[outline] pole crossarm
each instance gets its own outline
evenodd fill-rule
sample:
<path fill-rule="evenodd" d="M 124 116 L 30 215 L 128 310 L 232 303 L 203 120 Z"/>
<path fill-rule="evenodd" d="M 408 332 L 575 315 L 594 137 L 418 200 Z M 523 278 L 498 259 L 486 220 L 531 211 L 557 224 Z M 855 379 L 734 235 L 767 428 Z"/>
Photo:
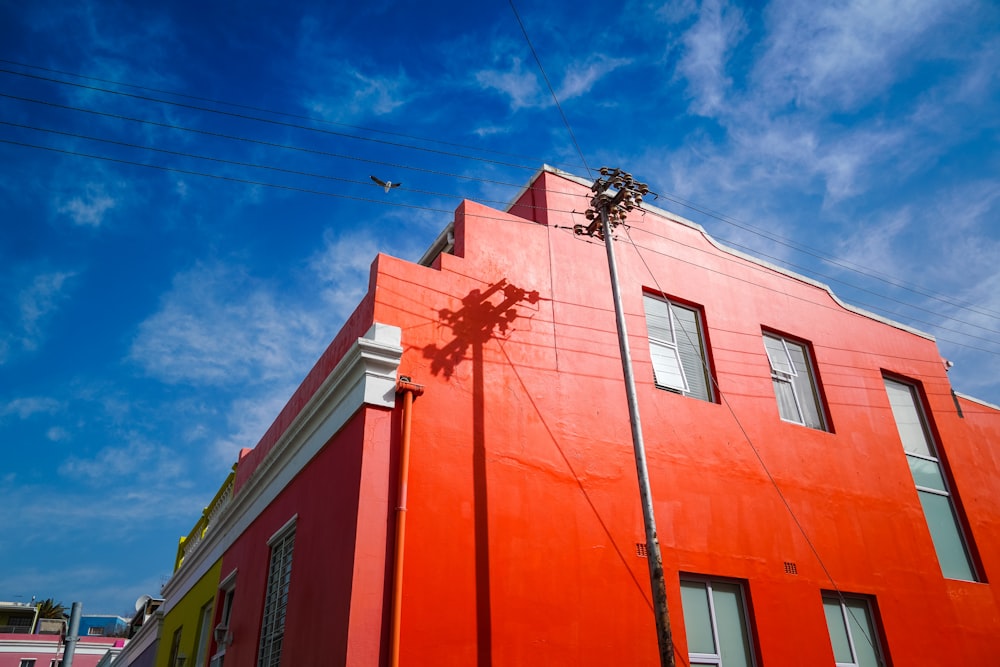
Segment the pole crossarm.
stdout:
<path fill-rule="evenodd" d="M 585 234 L 604 239 L 601 218 L 602 212 L 606 214 L 611 228 L 623 223 L 630 212 L 641 205 L 644 196 L 650 192 L 647 184 L 636 181 L 631 174 L 616 168 L 601 167 L 600 172 L 603 177 L 596 180 L 591 189 L 594 194 L 585 215 L 590 224 L 586 225 L 579 224 L 574 226 L 574 232 L 579 235 Z"/>

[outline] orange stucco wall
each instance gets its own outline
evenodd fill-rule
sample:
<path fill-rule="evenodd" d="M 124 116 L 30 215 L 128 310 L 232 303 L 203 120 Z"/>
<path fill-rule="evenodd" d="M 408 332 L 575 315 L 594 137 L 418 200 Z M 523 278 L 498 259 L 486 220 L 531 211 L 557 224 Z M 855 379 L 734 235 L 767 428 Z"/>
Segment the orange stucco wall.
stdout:
<path fill-rule="evenodd" d="M 616 244 L 678 653 L 687 659 L 678 581 L 681 572 L 739 579 L 746 582 L 758 655 L 769 666 L 834 664 L 819 595 L 832 587 L 827 570 L 842 591 L 874 596 L 894 665 L 1000 664 L 1000 601 L 992 584 L 945 580 L 941 573 L 885 395 L 883 371 L 919 382 L 973 540 L 981 577 L 990 582 L 1000 568 L 998 425 L 994 410 L 979 406 L 983 419 L 960 418 L 934 341 L 843 308 L 824 289 L 717 249 L 696 229 L 652 215 L 632 214 L 631 241 Z M 644 538 L 604 246 L 568 231 L 587 207 L 588 189 L 545 173 L 513 211 L 542 225 L 466 202 L 456 215 L 456 256 L 442 256 L 434 269 L 379 257 L 373 319 L 402 326 L 405 351 L 400 371 L 427 387 L 414 412 L 402 635 L 403 665 L 657 664 L 646 564 L 635 548 Z M 662 292 L 703 309 L 711 355 L 724 401 L 709 404 L 654 388 L 641 297 L 643 290 Z M 832 432 L 822 432 L 780 420 L 761 337 L 764 328 L 811 342 Z M 784 563 L 794 563 L 798 574 L 786 574 Z"/>

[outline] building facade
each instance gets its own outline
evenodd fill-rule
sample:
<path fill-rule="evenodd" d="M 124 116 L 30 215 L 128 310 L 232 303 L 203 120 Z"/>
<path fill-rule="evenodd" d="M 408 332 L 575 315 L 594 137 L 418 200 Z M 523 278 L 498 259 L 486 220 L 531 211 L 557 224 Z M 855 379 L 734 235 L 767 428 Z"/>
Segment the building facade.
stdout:
<path fill-rule="evenodd" d="M 658 664 L 643 523 L 604 244 L 572 232 L 592 197 L 588 182 L 544 167 L 506 213 L 466 201 L 419 264 L 380 255 L 373 262 L 368 293 L 258 444 L 240 455 L 230 500 L 164 589 L 166 616 L 201 582 L 217 577 L 206 663 L 237 665 L 407 665 Z M 825 286 L 719 245 L 695 224 L 648 206 L 615 244 L 678 664 L 737 666 L 1000 664 L 1000 594 L 992 581 L 1000 570 L 1000 409 L 954 392 L 932 337 L 844 304 Z"/>

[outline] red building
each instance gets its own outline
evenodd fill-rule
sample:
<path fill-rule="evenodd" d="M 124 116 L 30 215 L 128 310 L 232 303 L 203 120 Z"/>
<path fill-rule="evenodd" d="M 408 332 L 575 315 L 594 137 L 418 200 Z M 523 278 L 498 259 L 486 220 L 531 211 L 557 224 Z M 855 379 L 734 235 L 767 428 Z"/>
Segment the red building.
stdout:
<path fill-rule="evenodd" d="M 604 244 L 572 233 L 591 197 L 588 182 L 545 168 L 506 213 L 467 202 L 418 265 L 380 254 L 373 263 L 368 293 L 260 442 L 239 461 L 232 500 L 206 547 L 205 564 L 222 557 L 213 654 L 216 665 L 359 665 L 409 665 L 657 665 L 658 661 L 643 524 Z M 944 363 L 932 337 L 843 304 L 824 286 L 725 248 L 692 223 L 649 207 L 630 216 L 629 236 L 616 245 L 678 665 L 1000 665 L 1000 594 L 991 581 L 1000 571 L 1000 409 L 953 393 Z M 189 555 L 175 577 L 200 562 Z M 400 467 L 409 475 L 400 495 Z"/>

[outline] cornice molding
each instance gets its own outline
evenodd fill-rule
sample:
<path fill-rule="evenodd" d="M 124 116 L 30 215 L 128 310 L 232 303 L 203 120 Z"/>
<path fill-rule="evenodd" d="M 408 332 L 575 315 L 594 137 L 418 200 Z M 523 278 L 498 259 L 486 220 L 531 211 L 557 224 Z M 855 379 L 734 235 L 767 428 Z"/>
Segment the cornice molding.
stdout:
<path fill-rule="evenodd" d="M 398 369 L 402 355 L 400 327 L 375 322 L 364 336 L 357 339 L 290 424 L 204 537 L 198 549 L 186 559 L 162 589 L 163 613 L 168 613 L 277 496 L 354 414 L 364 405 L 388 408 L 394 407 Z"/>

